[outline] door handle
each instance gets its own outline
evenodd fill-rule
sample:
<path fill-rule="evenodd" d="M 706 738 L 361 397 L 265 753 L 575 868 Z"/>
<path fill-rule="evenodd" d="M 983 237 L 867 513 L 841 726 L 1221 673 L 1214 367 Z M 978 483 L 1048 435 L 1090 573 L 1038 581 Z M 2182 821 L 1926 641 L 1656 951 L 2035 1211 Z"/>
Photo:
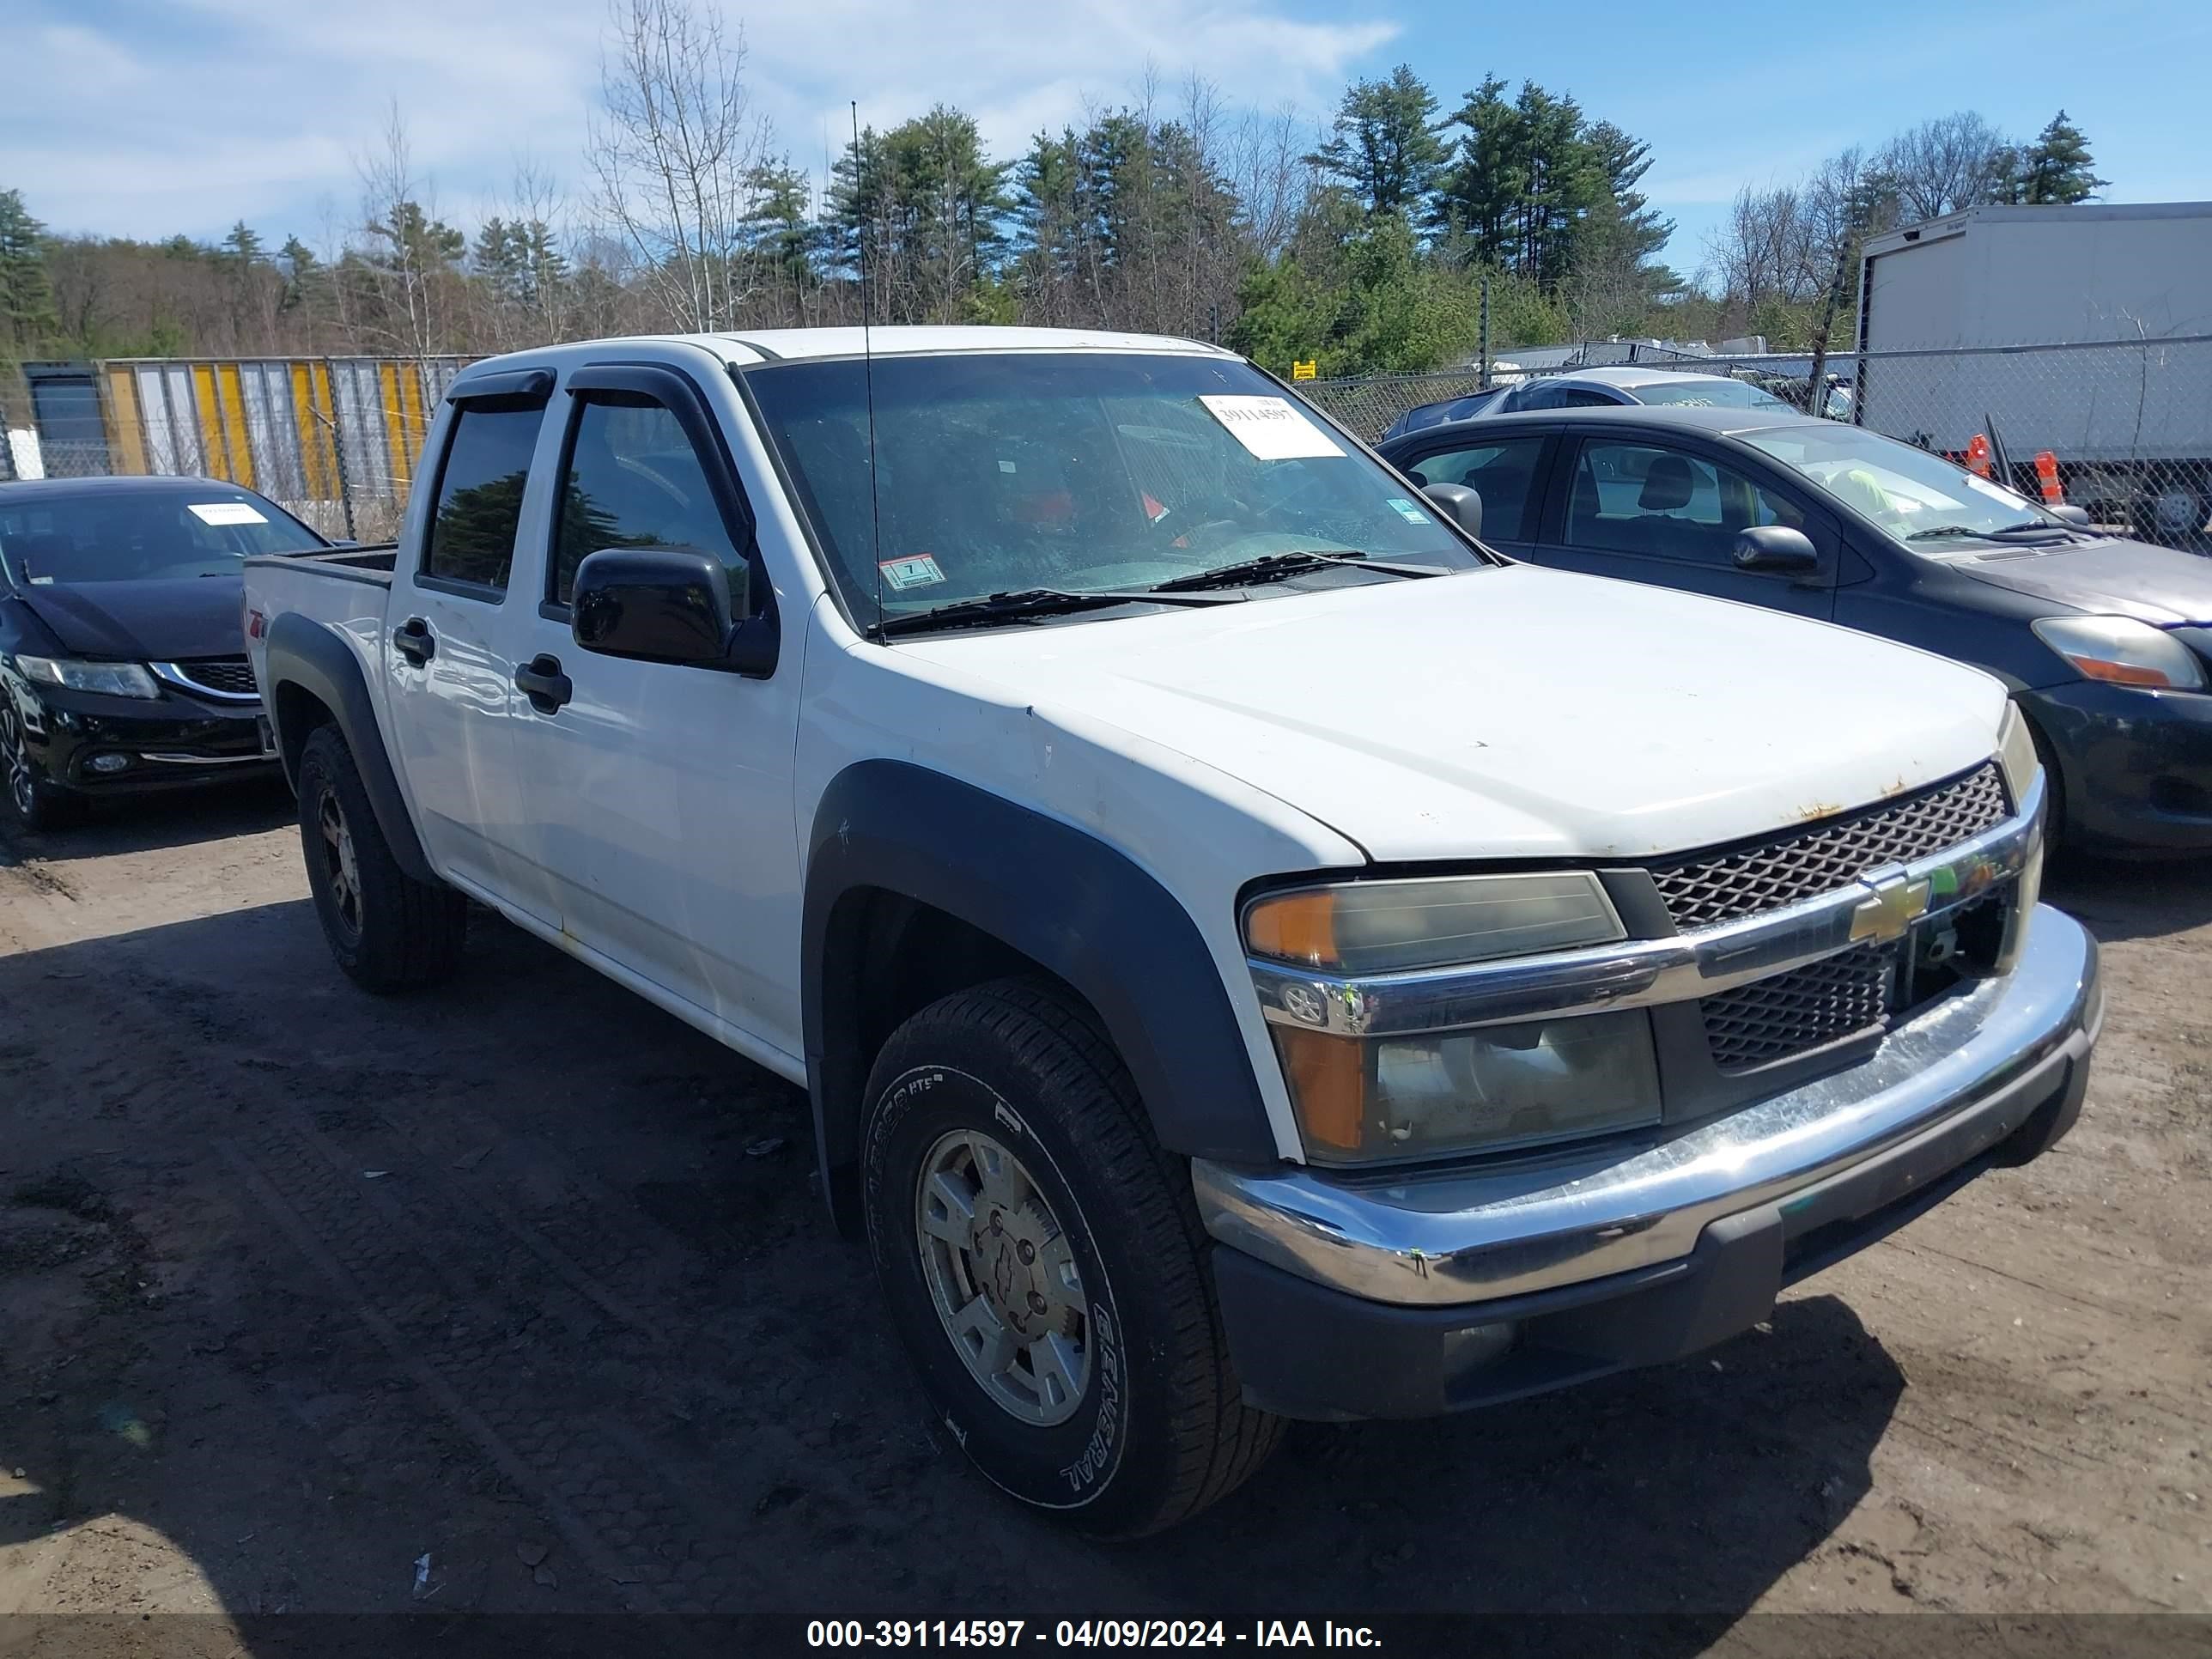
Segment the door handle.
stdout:
<path fill-rule="evenodd" d="M 562 672 L 559 659 L 549 653 L 540 653 L 526 665 L 517 667 L 514 678 L 514 684 L 527 696 L 533 708 L 541 714 L 551 715 L 573 697 L 573 682 Z"/>
<path fill-rule="evenodd" d="M 414 666 L 421 667 L 435 655 L 435 640 L 426 621 L 419 617 L 409 618 L 392 635 L 393 645 Z"/>

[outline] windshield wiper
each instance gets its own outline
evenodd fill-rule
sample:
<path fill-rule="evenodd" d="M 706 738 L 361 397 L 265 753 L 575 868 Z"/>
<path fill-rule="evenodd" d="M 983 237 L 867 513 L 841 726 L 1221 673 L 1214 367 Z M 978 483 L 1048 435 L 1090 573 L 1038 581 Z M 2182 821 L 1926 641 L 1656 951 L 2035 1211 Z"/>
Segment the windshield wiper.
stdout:
<path fill-rule="evenodd" d="M 1171 593 L 1231 586 L 1257 585 L 1322 568 L 1340 566 L 1408 577 L 1441 576 L 1450 573 L 1437 567 L 1374 561 L 1360 551 L 1328 552 L 1313 550 L 1277 553 L 1170 579 L 1151 587 L 1152 593 Z"/>
<path fill-rule="evenodd" d="M 2028 532 L 2064 537 L 2075 533 L 2070 526 L 2033 520 L 2016 521 L 1991 528 L 1981 528 L 1962 526 L 1941 526 L 1911 532 L 1905 539 L 1917 541 L 1945 538 L 1990 539 L 2009 538 Z"/>
<path fill-rule="evenodd" d="M 1235 599 L 1192 595 L 1164 595 L 1153 591 L 1076 591 L 1040 587 L 1007 592 L 946 604 L 925 611 L 882 618 L 870 632 L 879 637 L 1012 620 L 1048 617 L 1131 604 L 1202 605 L 1241 603 Z"/>

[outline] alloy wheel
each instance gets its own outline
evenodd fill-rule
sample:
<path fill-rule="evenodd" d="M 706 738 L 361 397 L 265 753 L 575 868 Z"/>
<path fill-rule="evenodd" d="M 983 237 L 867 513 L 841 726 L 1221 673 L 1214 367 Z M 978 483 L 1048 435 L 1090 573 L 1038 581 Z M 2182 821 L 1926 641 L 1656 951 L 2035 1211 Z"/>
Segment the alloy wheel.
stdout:
<path fill-rule="evenodd" d="M 1022 1422 L 1044 1428 L 1066 1421 L 1079 1407 L 1090 1381 L 1092 1348 L 1089 1304 L 1073 1252 L 1050 1204 L 1018 1158 L 987 1133 L 959 1129 L 939 1137 L 921 1163 L 915 1198 L 916 1236 L 923 1271 L 944 1330 L 975 1381 L 1000 1407 Z"/>
<path fill-rule="evenodd" d="M 17 814 L 27 821 L 33 816 L 35 802 L 35 779 L 18 714 L 3 692 L 0 692 L 0 767 L 4 767 L 8 795 Z"/>
<path fill-rule="evenodd" d="M 318 808 L 318 823 L 321 833 L 331 901 L 344 925 L 351 932 L 358 934 L 361 926 L 361 896 L 358 866 L 349 828 L 334 792 L 325 792 Z"/>

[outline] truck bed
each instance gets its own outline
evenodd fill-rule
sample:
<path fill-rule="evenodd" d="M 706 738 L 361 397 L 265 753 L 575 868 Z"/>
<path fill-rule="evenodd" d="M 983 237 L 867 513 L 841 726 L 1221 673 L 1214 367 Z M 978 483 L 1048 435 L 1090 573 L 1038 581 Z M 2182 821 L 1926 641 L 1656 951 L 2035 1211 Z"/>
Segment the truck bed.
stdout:
<path fill-rule="evenodd" d="M 396 542 L 339 548 L 316 554 L 269 555 L 255 556 L 244 562 L 249 565 L 270 565 L 317 570 L 348 580 L 389 587 L 395 566 L 397 545 Z"/>

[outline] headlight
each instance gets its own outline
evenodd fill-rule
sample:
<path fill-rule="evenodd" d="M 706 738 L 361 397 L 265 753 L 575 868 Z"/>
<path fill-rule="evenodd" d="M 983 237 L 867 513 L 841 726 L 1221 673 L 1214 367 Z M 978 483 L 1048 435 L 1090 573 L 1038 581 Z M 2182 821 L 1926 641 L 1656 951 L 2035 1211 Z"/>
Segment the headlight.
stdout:
<path fill-rule="evenodd" d="M 1630 1011 L 1371 1039 L 1275 1023 L 1270 1025 L 1309 1158 L 1322 1163 L 1409 1160 L 1581 1135 L 1656 1122 L 1661 1110 L 1655 1053 L 1648 1016 Z M 1626 932 L 1595 875 L 1570 872 L 1346 884 L 1275 895 L 1254 902 L 1245 912 L 1245 942 L 1255 955 L 1340 978 L 1440 968 L 1621 940 Z"/>
<path fill-rule="evenodd" d="M 1281 1026 L 1273 1027 L 1309 1157 L 1318 1164 L 1414 1159 L 1565 1139 L 1657 1122 L 1661 1109 L 1654 1048 L 1647 1015 L 1635 1010 L 1374 1040 L 1354 1039 Z"/>
<path fill-rule="evenodd" d="M 1255 900 L 1245 912 L 1245 939 L 1259 956 L 1344 975 L 1360 975 L 1457 964 L 1620 939 L 1626 933 L 1601 884 L 1587 872 L 1353 883 L 1297 890 Z"/>
<path fill-rule="evenodd" d="M 2205 683 L 2201 662 L 2185 645 L 2154 627 L 2130 618 L 2109 617 L 2045 618 L 2031 623 L 2034 634 L 2089 679 L 2127 686 L 2191 690 L 2203 690 Z"/>
<path fill-rule="evenodd" d="M 58 659 L 19 655 L 15 659 L 19 671 L 29 680 L 69 690 L 130 698 L 153 699 L 160 695 L 150 673 L 140 664 Z"/>

